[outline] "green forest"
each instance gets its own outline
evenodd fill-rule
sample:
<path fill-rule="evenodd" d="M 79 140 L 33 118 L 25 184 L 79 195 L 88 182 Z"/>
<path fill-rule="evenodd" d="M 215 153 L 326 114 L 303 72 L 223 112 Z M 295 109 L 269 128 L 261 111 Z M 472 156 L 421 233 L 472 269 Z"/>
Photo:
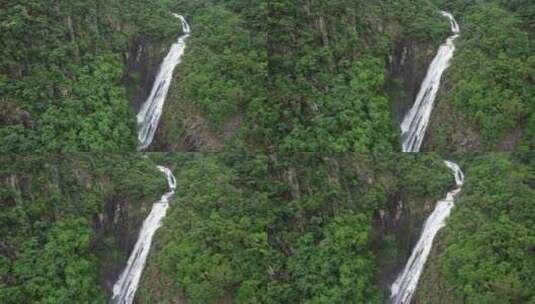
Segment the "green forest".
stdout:
<path fill-rule="evenodd" d="M 166 187 L 164 178 L 156 169 L 150 160 L 136 154 L 80 154 L 7 158 L 1 157 L 0 224 L 2 236 L 0 244 L 2 254 L 0 258 L 0 295 L 4 303 L 105 303 L 107 298 L 102 283 L 104 277 L 125 259 L 126 249 L 137 234 L 137 230 L 146 212 L 143 206 L 152 203 Z"/>
<path fill-rule="evenodd" d="M 535 303 L 535 3 L 529 0 L 132 0 L 11 0 L 0 2 L 0 292 L 1 303 L 311 303 L 397 303 L 391 297 L 392 284 L 404 268 L 438 202 L 458 186 L 444 159 L 456 162 L 466 177 L 449 215 L 435 238 L 410 303 Z M 438 51 L 452 33 L 451 24 L 440 11 L 451 12 L 461 29 L 454 42 L 455 50 L 438 87 L 420 153 L 401 153 L 405 136 L 400 125 L 412 107 Z M 114 287 L 130 258 L 152 208 L 170 191 L 169 181 L 157 166 L 166 166 L 176 178 L 176 187 L 150 247 L 133 300 L 114 301 Z M 153 90 L 164 97 L 153 140 L 145 152 L 139 148 L 140 112 Z M 155 81 L 177 39 L 184 39 L 184 50 L 169 81 L 168 93 Z M 174 14 L 183 16 L 192 33 L 184 25 Z"/>
<path fill-rule="evenodd" d="M 136 141 L 135 105 L 131 101 L 147 92 L 145 73 L 151 74 L 149 67 L 138 67 L 132 62 L 139 47 L 148 49 L 145 64 L 157 65 L 164 50 L 180 32 L 180 25 L 170 12 L 180 12 L 189 19 L 193 29 L 183 61 L 175 75 L 153 151 L 218 151 L 227 146 L 244 146 L 257 152 L 340 152 L 383 153 L 400 151 L 399 111 L 412 102 L 436 48 L 449 34 L 448 21 L 439 14 L 439 8 L 453 12 L 461 24 L 462 32 L 451 68 L 446 73 L 424 147 L 425 151 L 457 152 L 530 151 L 534 149 L 534 86 L 533 5 L 528 1 L 432 1 L 428 0 L 364 1 L 351 0 L 329 1 L 184 1 L 178 0 L 156 1 L 124 0 L 120 1 L 58 2 L 11 2 L 2 11 L 2 58 L 0 62 L 0 145 L 5 153 L 42 151 L 46 153 L 135 151 Z M 402 50 L 409 50 L 409 59 L 398 58 Z M 404 68 L 400 61 L 415 61 Z"/>
<path fill-rule="evenodd" d="M 218 303 L 222 300 L 239 303 L 381 303 L 388 298 L 385 281 L 410 254 L 410 246 L 418 236 L 421 223 L 431 211 L 433 203 L 453 187 L 453 178 L 438 154 L 427 153 L 412 155 L 396 153 L 371 156 L 360 154 L 250 154 L 242 152 L 211 153 L 149 153 L 147 158 L 137 154 L 72 154 L 66 157 L 16 159 L 1 164 L 2 194 L 0 291 L 5 303 L 31 303 L 106 302 L 106 287 L 128 255 L 128 248 L 135 241 L 137 230 L 152 203 L 165 189 L 164 177 L 154 168 L 154 162 L 165 165 L 174 170 L 180 187 L 161 229 L 157 234 L 138 295 L 139 303 L 169 303 L 185 298 L 190 303 Z M 532 155 L 495 154 L 458 156 L 468 178 L 446 229 L 441 232 L 417 296 L 421 302 L 520 303 L 534 301 L 533 280 L 535 235 L 532 229 L 535 172 Z"/>

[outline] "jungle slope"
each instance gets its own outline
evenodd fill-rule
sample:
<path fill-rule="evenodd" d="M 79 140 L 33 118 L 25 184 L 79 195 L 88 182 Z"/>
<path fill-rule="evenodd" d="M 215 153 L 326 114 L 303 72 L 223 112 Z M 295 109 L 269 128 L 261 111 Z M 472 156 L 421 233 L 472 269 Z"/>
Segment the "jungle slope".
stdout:
<path fill-rule="evenodd" d="M 153 162 L 138 154 L 81 154 L 16 157 L 4 156 L 0 157 L 0 253 L 0 295 L 3 303 L 105 303 L 114 282 L 122 269 L 137 238 L 138 231 L 151 206 L 167 188 L 165 178 L 156 168 Z"/>
<path fill-rule="evenodd" d="M 466 179 L 465 184 L 447 225 L 440 233 L 419 285 L 415 303 L 534 303 L 535 294 L 533 290 L 535 274 L 535 233 L 533 229 L 535 206 L 535 158 L 533 153 L 519 155 L 505 154 L 491 154 L 475 156 L 465 156 L 461 166 L 466 168 Z"/>
<path fill-rule="evenodd" d="M 404 262 L 416 240 L 423 220 L 432 209 L 433 203 L 453 186 L 453 178 L 438 155 L 416 155 L 392 154 L 375 157 L 355 154 L 320 154 L 264 155 L 231 152 L 212 154 L 169 154 L 160 161 L 175 169 L 179 187 L 174 202 L 154 243 L 138 294 L 138 301 L 145 303 L 175 302 L 184 298 L 189 303 L 293 303 L 297 302 L 380 303 L 386 296 L 386 286 Z"/>
<path fill-rule="evenodd" d="M 132 100 L 139 102 L 154 70 L 146 65 L 158 64 L 162 52 L 161 45 L 169 45 L 179 32 L 179 22 L 171 15 L 168 1 L 115 0 L 107 1 L 15 1 L 1 3 L 0 16 L 3 21 L 0 25 L 1 56 L 0 61 L 0 153 L 46 153 L 90 151 L 136 151 L 136 128 Z"/>
<path fill-rule="evenodd" d="M 348 151 L 367 152 L 399 151 L 398 119 L 404 114 L 415 95 L 438 45 L 448 33 L 449 25 L 430 1 L 340 1 L 333 3 L 302 1 L 273 1 L 268 4 L 261 1 L 237 1 L 226 2 L 204 1 L 193 3 L 181 0 L 179 6 L 189 14 L 193 31 L 183 61 L 176 71 L 175 78 L 155 142 L 153 151 L 215 151 L 224 146 L 245 146 L 253 151 L 334 152 Z"/>
<path fill-rule="evenodd" d="M 476 2 L 454 1 L 439 1 L 441 6 L 451 10 L 459 19 L 463 31 L 457 42 L 457 50 L 450 69 L 446 73 L 442 88 L 439 93 L 424 144 L 424 151 L 438 151 L 444 154 L 454 152 L 531 151 L 535 149 L 535 45 L 533 41 L 535 30 L 535 5 L 528 1 L 496 1 Z"/>

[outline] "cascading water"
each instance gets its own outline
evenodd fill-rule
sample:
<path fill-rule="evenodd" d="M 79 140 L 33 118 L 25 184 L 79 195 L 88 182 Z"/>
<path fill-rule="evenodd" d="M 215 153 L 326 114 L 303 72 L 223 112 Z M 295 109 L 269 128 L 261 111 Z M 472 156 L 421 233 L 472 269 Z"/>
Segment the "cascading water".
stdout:
<path fill-rule="evenodd" d="M 182 56 L 186 47 L 185 41 L 189 37 L 190 31 L 189 25 L 183 16 L 174 14 L 181 22 L 184 35 L 180 37 L 177 42 L 172 45 L 170 51 L 163 61 L 161 65 L 150 94 L 148 98 L 142 106 L 137 116 L 138 130 L 139 150 L 144 150 L 151 144 L 159 122 L 162 113 L 163 107 L 172 79 L 173 73 L 175 68 L 181 61 Z"/>
<path fill-rule="evenodd" d="M 134 298 L 148 254 L 150 250 L 153 236 L 157 230 L 161 225 L 161 221 L 165 217 L 169 202 L 173 195 L 176 188 L 176 180 L 170 169 L 162 166 L 157 166 L 159 170 L 165 174 L 168 181 L 169 191 L 164 194 L 158 202 L 154 203 L 150 213 L 144 221 L 134 248 L 131 253 L 126 266 L 119 278 L 113 287 L 113 295 L 110 303 L 129 304 L 133 302 Z M 157 128 L 169 87 L 172 80 L 172 76 L 174 69 L 180 62 L 186 46 L 184 41 L 189 35 L 191 29 L 183 16 L 174 14 L 174 16 L 180 19 L 184 33 L 172 47 L 162 63 L 149 97 L 142 107 L 137 116 L 139 129 L 138 134 L 139 144 L 138 149 L 143 150 L 150 146 Z"/>
<path fill-rule="evenodd" d="M 113 292 L 112 303 L 132 303 L 135 295 L 148 254 L 150 250 L 152 239 L 156 231 L 161 225 L 161 221 L 165 216 L 169 205 L 169 201 L 174 194 L 176 186 L 176 181 L 171 171 L 167 168 L 159 165 L 158 169 L 166 175 L 169 188 L 168 192 L 164 194 L 158 202 L 154 203 L 151 212 L 144 221 L 134 248 L 129 258 L 126 266 L 113 288 Z"/>
<path fill-rule="evenodd" d="M 410 110 L 406 115 L 401 125 L 403 142 L 403 152 L 418 152 L 422 144 L 433 107 L 436 95 L 440 86 L 441 78 L 444 72 L 449 66 L 450 60 L 452 59 L 455 49 L 454 41 L 459 37 L 460 29 L 455 19 L 450 13 L 442 12 L 442 15 L 446 17 L 450 20 L 453 36 L 449 37 L 445 44 L 441 45 L 437 54 L 428 69 L 427 74 L 423 82 L 414 104 Z"/>
<path fill-rule="evenodd" d="M 404 269 L 393 284 L 391 288 L 391 302 L 395 304 L 409 303 L 416 288 L 421 274 L 428 256 L 431 250 L 434 238 L 439 230 L 445 225 L 445 221 L 454 205 L 455 196 L 460 192 L 464 180 L 464 176 L 458 165 L 452 162 L 445 161 L 446 165 L 454 172 L 457 188 L 447 194 L 446 198 L 437 202 L 434 210 L 426 221 L 419 239 Z"/>
<path fill-rule="evenodd" d="M 447 39 L 446 43 L 441 46 L 436 56 L 432 62 L 412 108 L 405 117 L 401 126 L 403 134 L 403 152 L 419 152 L 430 117 L 443 72 L 447 69 L 455 49 L 454 41 L 459 37 L 460 31 L 459 25 L 451 14 L 446 12 L 441 12 L 450 22 L 453 35 Z M 455 177 L 457 188 L 447 194 L 446 198 L 438 202 L 434 210 L 425 223 L 419 239 L 406 265 L 391 287 L 391 303 L 396 304 L 405 304 L 410 302 L 417 285 L 433 243 L 434 238 L 440 229 L 445 225 L 445 221 L 454 205 L 455 197 L 461 190 L 464 179 L 463 173 L 457 164 L 449 161 L 444 162 L 451 169 Z"/>

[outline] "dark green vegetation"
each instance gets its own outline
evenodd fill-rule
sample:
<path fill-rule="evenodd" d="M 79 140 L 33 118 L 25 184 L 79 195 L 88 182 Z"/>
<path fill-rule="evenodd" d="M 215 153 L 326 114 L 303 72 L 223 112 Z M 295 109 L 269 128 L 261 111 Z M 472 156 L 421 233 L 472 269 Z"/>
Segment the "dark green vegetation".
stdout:
<path fill-rule="evenodd" d="M 0 3 L 0 301 L 8 303 L 104 303 L 151 203 L 166 189 L 165 180 L 154 164 L 167 163 L 178 177 L 178 193 L 156 241 L 137 297 L 142 302 L 157 303 L 185 298 L 191 303 L 382 303 L 388 296 L 387 287 L 408 256 L 425 216 L 452 185 L 452 177 L 441 161 L 443 155 L 454 155 L 467 175 L 466 184 L 446 229 L 440 235 L 416 297 L 423 303 L 534 303 L 535 237 L 533 233 L 534 168 L 535 130 L 535 64 L 533 39 L 535 6 L 528 0 L 157 0 L 26 1 L 12 0 Z M 439 8 L 453 12 L 463 29 L 451 67 L 445 76 L 424 148 L 441 153 L 420 156 L 388 154 L 400 150 L 398 120 L 412 101 L 438 45 L 449 35 L 449 22 L 438 13 Z M 177 68 L 153 149 L 157 151 L 226 151 L 218 154 L 152 154 L 153 162 L 138 155 L 93 153 L 134 151 L 136 142 L 134 110 L 145 97 L 160 59 L 181 30 L 171 11 L 185 15 L 193 30 L 181 65 Z M 499 150 L 518 154 L 476 156 L 453 153 Z M 25 157 L 16 157 L 19 152 L 34 153 Z M 357 151 L 364 155 L 336 153 Z"/>
<path fill-rule="evenodd" d="M 423 278 L 419 296 L 422 302 L 431 303 L 533 303 L 535 299 L 535 254 L 535 232 L 533 228 L 535 209 L 535 166 L 533 153 L 515 157 L 505 154 L 492 154 L 467 160 L 468 174 L 462 194 L 445 229 L 441 233 L 440 240 Z"/>
<path fill-rule="evenodd" d="M 399 129 L 391 113 L 392 102 L 384 91 L 389 57 L 394 50 L 395 45 L 402 40 L 418 40 L 437 41 L 447 32 L 447 25 L 429 1 L 299 1 L 277 0 L 270 2 L 269 20 L 269 45 L 270 83 L 268 87 L 272 94 L 265 104 L 258 105 L 258 115 L 255 120 L 254 134 L 283 151 L 318 151 L 339 152 L 343 151 L 376 152 L 399 151 Z"/>
<path fill-rule="evenodd" d="M 380 156 L 315 154 L 269 155 L 240 153 L 194 154 L 150 154 L 157 163 L 168 164 L 176 174 L 179 188 L 163 227 L 156 237 L 138 296 L 145 303 L 169 302 L 186 297 L 190 303 L 215 303 L 223 299 L 238 303 L 380 303 L 388 296 L 383 280 L 393 275 L 405 260 L 419 232 L 418 228 L 436 200 L 452 187 L 453 178 L 437 154 L 388 154 Z M 164 177 L 154 166 L 154 162 L 139 155 L 74 154 L 55 157 L 2 158 L 0 177 L 0 232 L 0 294 L 5 303 L 25 303 L 106 302 L 106 292 L 116 278 L 136 237 L 139 226 L 151 204 L 166 188 Z M 459 156 L 468 178 L 447 227 L 439 236 L 439 241 L 426 270 L 418 296 L 425 302 L 512 303 L 532 301 L 535 237 L 532 232 L 535 165 L 532 155 Z"/>
<path fill-rule="evenodd" d="M 266 98 L 267 66 L 265 3 L 261 1 L 230 1 L 212 3 L 215 1 L 178 1 L 177 9 L 190 17 L 193 34 L 188 39 L 186 52 L 182 62 L 175 74 L 175 84 L 171 89 L 164 111 L 161 126 L 154 146 L 156 151 L 213 150 L 220 149 L 224 141 L 230 140 L 238 131 L 239 126 L 244 117 L 255 116 L 255 109 L 248 109 L 250 103 L 264 103 Z"/>
<path fill-rule="evenodd" d="M 383 0 L 295 1 L 283 0 L 269 1 L 182 1 L 99 0 L 81 3 L 70 1 L 11 2 L 2 5 L 0 77 L 0 144 L 2 151 L 132 151 L 135 147 L 135 125 L 132 103 L 143 100 L 152 73 L 168 45 L 180 32 L 178 22 L 169 12 L 179 12 L 187 17 L 193 29 L 183 62 L 177 70 L 154 147 L 160 151 L 179 151 L 220 150 L 225 144 L 245 146 L 254 151 L 340 152 L 349 151 L 377 153 L 400 150 L 398 119 L 415 95 L 428 62 L 449 31 L 448 22 L 438 14 L 438 8 L 450 10 L 457 16 L 463 30 L 456 55 L 441 91 L 426 145 L 426 150 L 448 152 L 460 151 L 527 150 L 535 149 L 534 86 L 533 5 L 528 1 Z M 141 50 L 149 50 L 148 59 L 136 62 Z"/>
<path fill-rule="evenodd" d="M 446 78 L 445 88 L 438 100 L 439 108 L 434 112 L 438 114 L 431 119 L 433 126 L 431 134 L 436 136 L 428 150 L 471 151 L 500 151 L 521 150 L 526 152 L 535 149 L 535 52 L 534 35 L 535 5 L 526 1 L 442 1 L 441 6 L 452 10 L 461 23 L 462 35 L 457 44 L 458 49 Z"/>
<path fill-rule="evenodd" d="M 448 25 L 431 3 L 425 0 L 413 1 L 289 1 L 283 0 L 267 2 L 250 1 L 245 5 L 240 1 L 217 2 L 203 1 L 194 3 L 181 1 L 178 7 L 192 14 L 192 33 L 184 59 L 175 76 L 176 84 L 168 101 L 155 150 L 216 150 L 229 140 L 232 145 L 243 144 L 255 151 L 341 152 L 346 151 L 369 152 L 399 151 L 399 129 L 391 111 L 394 102 L 386 90 L 389 66 L 388 57 L 401 42 L 424 43 L 435 46 L 447 35 Z"/>
<path fill-rule="evenodd" d="M 449 33 L 448 23 L 438 12 L 438 7 L 452 11 L 461 24 L 462 36 L 457 40 L 458 49 L 439 96 L 425 147 L 429 151 L 527 151 L 535 148 L 534 106 L 533 5 L 522 1 L 355 1 L 291 1 L 281 0 L 240 5 L 241 1 L 219 2 L 215 5 L 209 1 L 179 5 L 192 13 L 193 33 L 184 63 L 176 74 L 174 91 L 166 108 L 156 150 L 218 150 L 227 142 L 243 144 L 256 151 L 331 152 L 351 151 L 380 153 L 400 150 L 398 120 L 407 108 L 406 103 L 412 101 L 438 44 L 442 43 Z"/>
<path fill-rule="evenodd" d="M 166 41 L 177 35 L 178 22 L 170 14 L 163 1 L 116 0 L 76 1 L 14 1 L 2 2 L 0 9 L 0 39 L 1 43 L 0 76 L 0 149 L 1 153 L 23 151 L 71 152 L 76 151 L 132 151 L 136 144 L 134 115 L 127 98 L 125 88 L 121 80 L 125 66 L 123 57 L 135 39 L 142 38 L 156 43 Z"/>
<path fill-rule="evenodd" d="M 0 295 L 3 303 L 106 303 L 107 296 L 103 286 L 110 275 L 115 276 L 124 262 L 131 244 L 135 240 L 139 226 L 145 215 L 142 203 L 149 204 L 156 200 L 167 187 L 165 179 L 151 161 L 138 155 L 108 155 L 73 154 L 68 156 L 28 157 L 15 160 L 4 156 L 0 158 Z"/>
<path fill-rule="evenodd" d="M 383 244 L 396 242 L 396 232 L 399 232 L 398 246 L 403 243 L 403 227 L 394 216 L 400 199 L 417 209 L 423 209 L 423 201 L 436 201 L 452 184 L 453 178 L 437 155 L 386 155 L 378 158 L 352 154 L 333 156 L 317 154 L 270 155 L 272 156 L 221 153 L 214 155 L 169 155 L 165 161 L 175 167 L 179 189 L 173 206 L 157 236 L 139 294 L 144 303 L 174 302 L 183 296 L 190 303 L 215 303 L 223 298 L 238 303 L 380 303 L 383 296 L 378 284 L 381 268 L 390 261 L 378 257 L 389 257 L 395 261 L 397 254 Z"/>

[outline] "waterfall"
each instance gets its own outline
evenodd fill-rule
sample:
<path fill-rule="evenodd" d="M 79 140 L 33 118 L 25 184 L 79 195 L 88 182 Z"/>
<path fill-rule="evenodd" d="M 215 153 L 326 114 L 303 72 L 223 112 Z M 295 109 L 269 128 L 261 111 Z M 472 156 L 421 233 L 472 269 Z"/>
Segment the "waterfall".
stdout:
<path fill-rule="evenodd" d="M 164 103 L 171 83 L 174 69 L 180 62 L 186 46 L 185 42 L 190 33 L 190 28 L 184 17 L 180 15 L 174 14 L 181 21 L 184 34 L 179 38 L 177 42 L 172 45 L 169 52 L 163 61 L 161 65 L 149 96 L 142 106 L 137 115 L 139 150 L 144 150 L 151 144 L 155 133 L 157 129 L 162 112 Z"/>
<path fill-rule="evenodd" d="M 140 231 L 135 245 L 131 253 L 126 266 L 119 278 L 113 287 L 113 293 L 111 303 L 129 304 L 133 302 L 149 251 L 151 247 L 152 239 L 157 229 L 161 226 L 161 222 L 164 217 L 169 206 L 169 201 L 175 193 L 176 185 L 176 180 L 170 169 L 162 166 L 157 166 L 159 170 L 165 174 L 168 182 L 169 191 L 162 195 L 159 201 L 154 203 L 150 213 L 144 221 Z M 172 76 L 174 69 L 180 62 L 185 49 L 185 39 L 189 36 L 190 28 L 184 17 L 180 15 L 174 14 L 181 21 L 183 30 L 185 34 L 179 38 L 177 42 L 172 45 L 170 51 L 163 61 L 153 86 L 150 96 L 144 104 L 137 115 L 138 125 L 138 136 L 139 144 L 138 149 L 143 150 L 150 146 L 157 128 L 169 87 L 172 80 Z"/>
<path fill-rule="evenodd" d="M 445 161 L 446 165 L 451 169 L 455 177 L 457 188 L 447 194 L 446 198 L 437 202 L 434 210 L 425 223 L 422 232 L 418 241 L 412 252 L 410 257 L 404 269 L 393 284 L 391 288 L 391 300 L 393 304 L 409 303 L 414 292 L 428 256 L 431 250 L 434 238 L 439 230 L 445 225 L 445 221 L 454 205 L 455 196 L 460 192 L 464 180 L 464 176 L 458 165 L 449 161 Z"/>
<path fill-rule="evenodd" d="M 419 152 L 427 127 L 433 107 L 435 98 L 439 88 L 442 75 L 448 67 L 455 50 L 454 41 L 459 37 L 460 31 L 459 25 L 451 14 L 446 12 L 440 13 L 449 19 L 453 33 L 440 48 L 429 68 L 413 106 L 405 117 L 401 125 L 403 142 L 403 152 Z M 406 304 L 410 302 L 417 285 L 427 259 L 432 247 L 433 240 L 440 229 L 445 225 L 445 221 L 454 205 L 455 197 L 461 190 L 464 179 L 463 173 L 457 164 L 449 161 L 444 162 L 452 171 L 456 181 L 457 189 L 447 193 L 446 198 L 437 202 L 434 210 L 425 223 L 418 241 L 410 257 L 403 270 L 398 276 L 391 287 L 391 303 L 396 304 Z"/>
<path fill-rule="evenodd" d="M 403 152 L 418 152 L 422 144 L 433 107 L 436 95 L 440 86 L 441 78 L 444 72 L 449 66 L 450 60 L 452 59 L 455 48 L 454 41 L 459 37 L 460 29 L 455 19 L 450 13 L 442 12 L 442 15 L 446 17 L 450 20 L 453 35 L 447 39 L 446 43 L 440 46 L 439 50 L 428 69 L 427 74 L 422 84 L 413 106 L 404 118 L 401 126 L 403 142 L 402 146 Z"/>
<path fill-rule="evenodd" d="M 174 195 L 174 191 L 176 187 L 176 181 L 171 171 L 167 168 L 159 165 L 158 169 L 166 175 L 169 188 L 169 191 L 164 194 L 159 201 L 153 204 L 152 210 L 148 216 L 144 221 L 137 240 L 125 268 L 121 274 L 118 280 L 113 287 L 113 292 L 112 303 L 132 303 L 140 280 L 141 276 L 151 245 L 152 239 L 156 231 L 161 225 L 161 220 L 165 217 L 169 204 L 170 198 Z"/>

